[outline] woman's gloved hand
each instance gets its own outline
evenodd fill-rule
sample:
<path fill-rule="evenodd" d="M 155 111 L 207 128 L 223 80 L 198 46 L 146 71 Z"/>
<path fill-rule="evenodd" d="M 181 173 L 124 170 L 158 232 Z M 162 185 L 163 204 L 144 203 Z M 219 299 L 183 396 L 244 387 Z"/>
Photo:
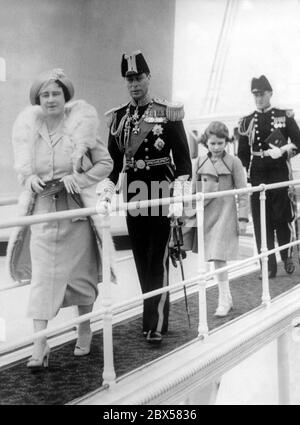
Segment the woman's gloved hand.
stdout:
<path fill-rule="evenodd" d="M 45 184 L 45 183 L 41 178 L 37 176 L 33 176 L 30 183 L 32 191 L 39 194 L 40 193 L 43 191 Z"/>
<path fill-rule="evenodd" d="M 67 192 L 72 194 L 76 193 L 80 193 L 80 188 L 74 176 L 74 175 L 70 174 L 72 175 L 67 175 L 63 177 L 60 181 L 62 181 L 63 182 Z"/>

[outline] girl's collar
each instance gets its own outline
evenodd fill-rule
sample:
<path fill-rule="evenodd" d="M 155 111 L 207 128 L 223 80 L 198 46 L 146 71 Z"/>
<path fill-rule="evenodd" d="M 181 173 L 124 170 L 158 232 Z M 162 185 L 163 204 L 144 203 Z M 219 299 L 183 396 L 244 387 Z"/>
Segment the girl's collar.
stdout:
<path fill-rule="evenodd" d="M 224 158 L 226 154 L 226 151 L 224 150 L 220 158 Z M 212 155 L 212 154 L 213 153 L 209 152 L 208 151 L 207 155 L 211 160 Z"/>

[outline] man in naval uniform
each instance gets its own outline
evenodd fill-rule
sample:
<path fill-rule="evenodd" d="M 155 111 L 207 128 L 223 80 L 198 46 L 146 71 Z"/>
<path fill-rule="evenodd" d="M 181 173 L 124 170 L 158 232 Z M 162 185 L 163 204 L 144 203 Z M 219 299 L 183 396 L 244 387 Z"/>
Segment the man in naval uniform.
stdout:
<path fill-rule="evenodd" d="M 124 171 L 123 184 L 123 197 L 125 202 L 170 197 L 170 184 L 173 184 L 174 197 L 189 193 L 192 168 L 187 140 L 182 121 L 184 115 L 183 106 L 169 103 L 163 100 L 152 98 L 149 93 L 150 71 L 142 52 L 138 51 L 130 55 L 122 54 L 121 72 L 126 81 L 131 101 L 106 113 L 110 130 L 108 144 L 108 148 L 114 164 L 111 174 L 99 188 L 100 198 L 99 209 L 107 209 L 119 177 L 120 172 Z M 182 203 L 176 203 L 166 207 L 147 208 L 128 211 L 126 219 L 135 262 L 141 287 L 143 293 L 168 286 L 168 272 L 169 260 L 168 245 L 170 233 L 170 217 L 182 217 Z M 160 343 L 163 335 L 168 330 L 169 294 L 165 293 L 144 300 L 143 319 L 143 334 L 149 343 Z"/>
<path fill-rule="evenodd" d="M 257 109 L 251 114 L 241 119 L 239 123 L 239 140 L 238 155 L 247 170 L 250 183 L 254 186 L 281 182 L 289 180 L 291 176 L 288 155 L 293 150 L 298 153 L 300 148 L 300 131 L 294 119 L 294 113 L 290 110 L 279 109 L 271 106 L 272 88 L 266 77 L 263 75 L 258 78 L 252 78 L 251 89 Z M 274 248 L 275 231 L 279 246 L 292 242 L 293 230 L 291 223 L 294 217 L 292 205 L 288 192 L 288 187 L 266 191 L 266 213 L 267 247 L 269 251 Z M 254 192 L 251 197 L 252 214 L 256 241 L 258 252 L 261 253 L 260 209 L 259 192 Z M 290 275 L 295 269 L 291 254 L 291 248 L 279 251 L 286 271 Z M 268 258 L 269 277 L 275 277 L 277 272 L 276 255 L 272 254 Z M 291 143 L 287 143 L 289 139 Z"/>

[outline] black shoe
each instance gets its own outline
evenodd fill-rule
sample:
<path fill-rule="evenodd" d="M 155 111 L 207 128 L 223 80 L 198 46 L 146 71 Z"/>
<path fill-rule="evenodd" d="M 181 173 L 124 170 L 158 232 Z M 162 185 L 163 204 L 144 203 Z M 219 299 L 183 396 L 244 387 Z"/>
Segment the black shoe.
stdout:
<path fill-rule="evenodd" d="M 293 259 L 290 257 L 288 257 L 284 262 L 284 266 L 285 270 L 288 274 L 292 274 L 295 270 L 295 266 L 293 262 Z"/>
<path fill-rule="evenodd" d="M 269 279 L 274 278 L 276 277 L 277 271 L 275 270 L 270 270 L 268 273 L 268 275 Z M 260 280 L 262 280 L 262 274 L 260 274 L 259 277 Z"/>
<path fill-rule="evenodd" d="M 148 334 L 148 331 L 143 331 L 143 336 L 146 338 Z"/>
<path fill-rule="evenodd" d="M 154 331 L 149 331 L 147 337 L 147 342 L 152 343 L 158 344 L 161 343 L 162 339 L 162 336 L 160 332 Z"/>

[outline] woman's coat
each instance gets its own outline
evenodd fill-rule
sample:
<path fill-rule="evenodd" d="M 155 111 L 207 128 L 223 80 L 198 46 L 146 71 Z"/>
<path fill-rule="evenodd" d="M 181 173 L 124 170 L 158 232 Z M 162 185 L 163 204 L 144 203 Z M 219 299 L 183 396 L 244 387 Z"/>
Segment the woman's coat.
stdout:
<path fill-rule="evenodd" d="M 64 125 L 61 136 L 69 138 L 71 148 L 70 155 L 76 180 L 81 190 L 80 196 L 84 207 L 95 207 L 97 202 L 96 186 L 102 180 L 109 175 L 112 168 L 112 160 L 109 154 L 105 143 L 101 141 L 97 135 L 99 123 L 97 113 L 95 108 L 82 100 L 66 103 Z M 44 122 L 42 108 L 38 105 L 28 107 L 18 115 L 13 127 L 13 146 L 15 158 L 15 169 L 18 175 L 18 179 L 25 189 L 20 196 L 18 206 L 18 216 L 31 215 L 34 208 L 36 196 L 31 189 L 31 182 L 36 174 L 35 157 L 35 145 L 39 140 Z M 29 227 L 22 226 L 14 229 L 10 236 L 7 253 L 7 259 L 10 275 L 14 281 L 31 280 L 31 267 L 29 247 Z M 102 240 L 101 231 L 102 219 L 100 215 L 95 215 L 90 217 L 92 226 L 96 234 L 98 248 L 102 259 Z M 110 258 L 112 274 L 112 280 L 115 281 L 114 250 L 112 239 L 110 239 Z M 102 279 L 102 267 L 100 267 L 99 274 L 100 282 Z M 41 160 L 48 161 L 46 152 Z"/>

